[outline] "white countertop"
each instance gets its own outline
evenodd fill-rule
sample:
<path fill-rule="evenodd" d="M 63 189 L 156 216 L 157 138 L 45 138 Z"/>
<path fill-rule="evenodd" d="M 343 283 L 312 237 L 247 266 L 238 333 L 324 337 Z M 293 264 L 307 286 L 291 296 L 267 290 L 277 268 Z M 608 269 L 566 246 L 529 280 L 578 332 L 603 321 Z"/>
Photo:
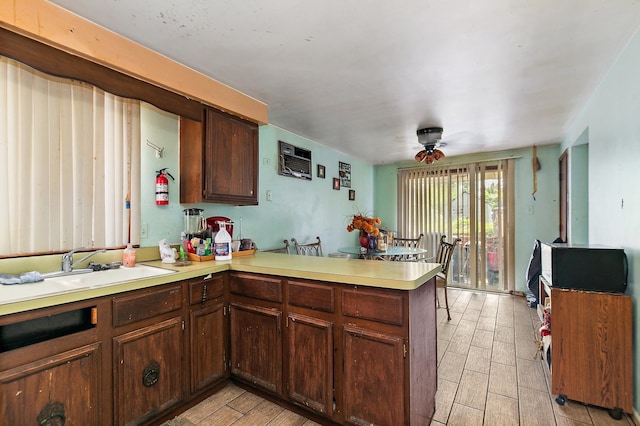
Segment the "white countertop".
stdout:
<path fill-rule="evenodd" d="M 230 270 L 288 277 L 403 290 L 413 290 L 425 283 L 439 271 L 439 264 L 416 262 L 392 262 L 369 260 L 316 257 L 257 252 L 249 256 L 234 257 L 231 261 L 194 262 L 187 266 L 178 266 L 152 261 L 137 264 L 135 268 L 124 268 L 49 279 L 37 283 L 8 285 L 0 285 L 0 315 L 24 311 L 124 292 Z"/>

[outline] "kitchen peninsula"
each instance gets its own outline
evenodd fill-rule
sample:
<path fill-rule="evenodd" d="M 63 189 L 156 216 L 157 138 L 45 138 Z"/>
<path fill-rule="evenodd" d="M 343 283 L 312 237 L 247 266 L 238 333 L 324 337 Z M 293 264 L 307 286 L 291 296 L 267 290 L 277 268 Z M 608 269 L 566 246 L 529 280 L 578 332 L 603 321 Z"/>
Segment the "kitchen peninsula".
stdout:
<path fill-rule="evenodd" d="M 316 421 L 328 424 L 428 425 L 435 409 L 436 375 L 436 317 L 434 276 L 438 270 L 437 264 L 388 262 L 258 253 L 224 262 L 194 262 L 191 266 L 177 267 L 154 261 L 144 262 L 145 267 L 161 267 L 175 272 L 121 282 L 93 285 L 86 280 L 76 288 L 69 286 L 55 294 L 39 297 L 34 283 L 32 297 L 7 302 L 11 286 L 0 286 L 0 326 L 3 330 L 0 358 L 0 396 L 4 401 L 0 422 L 11 424 L 27 423 L 39 416 L 63 415 L 75 424 L 158 424 L 217 391 L 230 379 L 273 400 L 306 413 Z M 26 344 L 12 325 L 37 326 L 58 314 L 66 330 L 52 328 L 51 335 Z M 82 393 L 69 397 L 70 382 Z"/>

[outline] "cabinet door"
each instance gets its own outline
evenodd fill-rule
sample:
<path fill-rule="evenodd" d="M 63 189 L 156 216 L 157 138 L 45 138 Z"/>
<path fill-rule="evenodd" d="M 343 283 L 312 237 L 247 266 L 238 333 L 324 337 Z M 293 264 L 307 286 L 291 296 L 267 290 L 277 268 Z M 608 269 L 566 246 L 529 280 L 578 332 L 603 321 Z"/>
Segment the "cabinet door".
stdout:
<path fill-rule="evenodd" d="M 257 205 L 258 163 L 258 129 L 256 125 L 224 113 L 208 108 L 206 112 L 204 150 L 204 201 L 218 202 L 241 205 Z"/>
<path fill-rule="evenodd" d="M 96 343 L 72 350 L 16 368 L 0 373 L 0 424 L 7 425 L 63 425 L 96 425 L 105 423 L 100 415 L 102 411 L 101 396 L 98 391 L 100 384 L 101 345 Z"/>
<path fill-rule="evenodd" d="M 231 336 L 231 373 L 237 377 L 266 390 L 282 395 L 282 338 L 281 331 L 282 311 L 272 308 L 267 308 L 239 303 L 232 303 L 230 308 Z"/>
<path fill-rule="evenodd" d="M 133 425 L 145 422 L 180 402 L 182 395 L 182 368 L 181 356 L 183 343 L 182 332 L 182 318 L 178 317 L 136 330 L 114 338 L 114 368 L 115 418 L 118 425 Z"/>
<path fill-rule="evenodd" d="M 191 356 L 190 362 L 191 392 L 194 393 L 225 377 L 226 373 L 225 345 L 224 334 L 225 326 L 224 303 L 219 303 L 214 305 L 191 311 L 190 318 Z"/>
<path fill-rule="evenodd" d="M 330 322 L 290 312 L 287 323 L 289 356 L 288 363 L 288 394 L 290 399 L 308 408 L 329 416 L 333 415 L 333 324 Z"/>
<path fill-rule="evenodd" d="M 552 393 L 565 395 L 570 399 L 611 409 L 619 408 L 630 414 L 633 410 L 633 385 L 632 298 L 621 294 L 591 292 L 557 289 L 551 291 L 552 305 L 551 325 L 552 335 Z"/>
<path fill-rule="evenodd" d="M 383 334 L 352 326 L 345 325 L 343 330 L 344 336 L 344 414 L 347 422 L 359 425 L 405 425 L 404 360 L 403 339 L 398 336 Z"/>

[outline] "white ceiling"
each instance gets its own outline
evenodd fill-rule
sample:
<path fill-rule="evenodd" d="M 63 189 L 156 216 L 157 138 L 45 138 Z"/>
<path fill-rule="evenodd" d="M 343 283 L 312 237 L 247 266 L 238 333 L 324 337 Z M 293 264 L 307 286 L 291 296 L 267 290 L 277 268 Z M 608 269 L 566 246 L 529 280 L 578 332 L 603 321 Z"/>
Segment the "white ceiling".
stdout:
<path fill-rule="evenodd" d="M 419 128 L 437 125 L 444 127 L 443 150 L 447 156 L 560 142 L 564 126 L 580 109 L 640 25 L 640 0 L 406 0 L 394 2 L 387 0 L 270 0 L 52 0 L 52 2 L 268 104 L 270 123 L 375 165 L 411 159 L 420 148 L 415 132 Z"/>

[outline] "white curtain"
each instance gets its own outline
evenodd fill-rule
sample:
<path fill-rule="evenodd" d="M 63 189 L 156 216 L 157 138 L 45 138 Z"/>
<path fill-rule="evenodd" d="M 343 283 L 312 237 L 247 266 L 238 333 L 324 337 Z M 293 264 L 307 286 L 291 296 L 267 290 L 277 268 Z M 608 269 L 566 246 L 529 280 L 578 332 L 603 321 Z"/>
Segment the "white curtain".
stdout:
<path fill-rule="evenodd" d="M 129 242 L 139 243 L 140 115 L 139 102 L 118 97 L 87 84 L 46 75 L 15 61 L 0 57 L 0 205 L 0 231 L 0 255 L 8 255 L 60 251 L 79 247 L 92 248 L 120 247 Z"/>
<path fill-rule="evenodd" d="M 425 236 L 422 245 L 431 253 L 436 253 L 440 236 L 447 235 L 447 242 L 460 237 L 450 269 L 451 285 L 471 288 L 490 289 L 498 291 L 512 291 L 515 285 L 514 266 L 514 174 L 513 159 L 457 165 L 419 167 L 399 170 L 398 181 L 398 235 L 410 238 L 416 237 L 422 232 Z"/>

